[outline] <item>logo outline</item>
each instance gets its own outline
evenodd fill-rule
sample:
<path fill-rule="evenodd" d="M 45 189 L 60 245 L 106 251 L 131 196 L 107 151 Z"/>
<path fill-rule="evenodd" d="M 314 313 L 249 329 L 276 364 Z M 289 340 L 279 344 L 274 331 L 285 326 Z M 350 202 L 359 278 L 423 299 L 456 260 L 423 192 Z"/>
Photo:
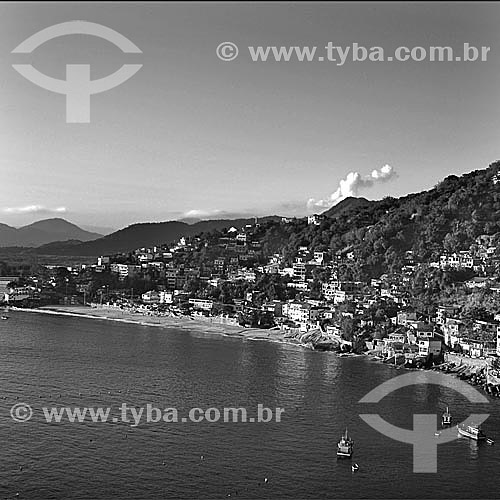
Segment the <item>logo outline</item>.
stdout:
<path fill-rule="evenodd" d="M 437 473 L 437 453 L 438 445 L 458 439 L 457 425 L 437 433 L 437 416 L 433 414 L 413 414 L 413 431 L 395 426 L 384 419 L 378 414 L 364 414 L 358 414 L 363 421 L 383 435 L 397 441 L 412 444 L 413 452 L 413 473 Z M 467 398 L 470 402 L 488 404 L 488 398 L 468 384 L 440 373 L 432 372 L 419 373 L 411 372 L 390 379 L 380 384 L 360 399 L 358 403 L 377 403 L 387 395 L 397 390 L 411 385 L 432 384 L 446 387 L 454 390 Z M 459 424 L 463 426 L 475 424 L 480 426 L 491 414 L 477 414 L 473 413 Z"/>
<path fill-rule="evenodd" d="M 53 92 L 66 95 L 66 123 L 90 123 L 90 96 L 95 94 L 104 92 L 120 85 L 132 77 L 142 68 L 143 64 L 124 64 L 115 72 L 102 78 L 94 80 L 90 80 L 90 64 L 66 64 L 66 80 L 57 79 L 43 73 L 30 64 L 12 64 L 13 68 L 23 77 L 40 87 Z M 125 53 L 132 53 L 137 54 L 142 52 L 133 42 L 118 32 L 108 27 L 87 21 L 69 21 L 47 27 L 30 36 L 10 52 L 14 54 L 26 54 L 31 53 L 37 48 L 48 41 L 62 36 L 73 35 L 89 35 L 104 39 L 115 45 Z"/>

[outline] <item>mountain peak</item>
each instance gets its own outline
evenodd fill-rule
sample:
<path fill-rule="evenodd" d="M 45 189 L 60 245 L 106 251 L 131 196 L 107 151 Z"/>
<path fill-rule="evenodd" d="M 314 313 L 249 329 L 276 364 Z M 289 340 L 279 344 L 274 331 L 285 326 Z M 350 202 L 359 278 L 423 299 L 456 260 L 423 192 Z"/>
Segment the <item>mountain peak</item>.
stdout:
<path fill-rule="evenodd" d="M 346 213 L 346 212 L 354 210 L 360 208 L 364 208 L 377 202 L 371 201 L 363 197 L 347 197 L 321 214 L 329 218 L 333 217 L 337 217 Z"/>
<path fill-rule="evenodd" d="M 44 219 L 16 229 L 0 223 L 0 247 L 14 246 L 35 247 L 56 241 L 78 240 L 83 241 L 88 241 L 100 238 L 101 234 L 86 231 L 62 218 L 56 217 L 57 218 Z"/>
<path fill-rule="evenodd" d="M 59 217 L 44 219 L 32 223 L 22 227 L 18 229 L 23 230 L 30 228 L 38 228 L 44 230 L 63 232 L 70 228 L 79 228 L 75 224 L 71 223 L 64 219 Z"/>

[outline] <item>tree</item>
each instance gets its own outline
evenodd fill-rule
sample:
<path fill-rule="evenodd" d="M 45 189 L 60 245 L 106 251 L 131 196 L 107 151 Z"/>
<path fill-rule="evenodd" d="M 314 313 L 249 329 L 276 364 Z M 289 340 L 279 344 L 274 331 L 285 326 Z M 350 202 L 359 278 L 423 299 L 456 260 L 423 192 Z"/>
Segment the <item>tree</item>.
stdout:
<path fill-rule="evenodd" d="M 348 341 L 353 341 L 356 331 L 356 323 L 354 319 L 350 317 L 342 317 L 340 323 L 340 330 L 342 338 Z"/>

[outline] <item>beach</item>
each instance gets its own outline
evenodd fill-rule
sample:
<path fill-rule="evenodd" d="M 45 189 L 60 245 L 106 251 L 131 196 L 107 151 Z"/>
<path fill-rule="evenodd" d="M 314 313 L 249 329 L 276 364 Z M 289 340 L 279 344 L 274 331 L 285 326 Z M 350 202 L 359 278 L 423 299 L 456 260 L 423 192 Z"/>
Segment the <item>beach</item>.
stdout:
<path fill-rule="evenodd" d="M 273 342 L 292 343 L 284 338 L 284 333 L 276 329 L 265 329 L 247 328 L 237 325 L 223 323 L 212 317 L 201 317 L 183 316 L 179 317 L 169 316 L 150 315 L 114 307 L 102 306 L 98 307 L 78 306 L 44 306 L 39 308 L 10 308 L 14 310 L 33 313 L 80 317 L 135 324 L 154 327 L 184 329 L 210 335 L 222 335 L 232 337 L 238 337 L 250 340 L 265 340 Z"/>

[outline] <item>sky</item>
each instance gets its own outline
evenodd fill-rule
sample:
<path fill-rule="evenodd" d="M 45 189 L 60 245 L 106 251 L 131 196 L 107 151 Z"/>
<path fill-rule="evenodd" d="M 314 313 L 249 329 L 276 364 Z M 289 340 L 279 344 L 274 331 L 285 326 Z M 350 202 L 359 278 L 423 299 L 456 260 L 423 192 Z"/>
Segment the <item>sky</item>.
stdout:
<path fill-rule="evenodd" d="M 15 226 L 50 217 L 62 217 L 79 225 L 118 228 L 137 222 L 173 220 L 188 217 L 213 218 L 277 214 L 295 217 L 324 210 L 348 195 L 377 199 L 430 189 L 444 177 L 483 168 L 499 158 L 500 99 L 500 5 L 489 3 L 223 3 L 68 3 L 2 3 L 0 11 L 0 222 Z M 487 61 L 462 62 L 414 61 L 346 61 L 342 67 L 331 61 L 252 61 L 247 46 L 318 46 L 321 51 L 330 41 L 336 46 L 379 46 L 389 53 L 399 46 L 450 46 L 460 51 L 464 43 L 490 47 Z M 103 78 L 126 64 L 143 64 L 140 70 L 122 85 L 90 97 L 90 123 L 66 123 L 66 96 L 39 87 L 13 69 L 12 64 L 31 64 L 41 72 L 64 81 L 67 64 L 90 64 L 91 79 Z M 47 41 L 29 54 L 11 53 L 21 42 L 44 28 L 75 19 L 97 23 L 117 31 L 134 43 L 143 53 L 125 53 L 108 41 L 90 35 L 67 35 Z M 237 59 L 220 61 L 215 48 L 228 40 L 240 47 Z"/>

